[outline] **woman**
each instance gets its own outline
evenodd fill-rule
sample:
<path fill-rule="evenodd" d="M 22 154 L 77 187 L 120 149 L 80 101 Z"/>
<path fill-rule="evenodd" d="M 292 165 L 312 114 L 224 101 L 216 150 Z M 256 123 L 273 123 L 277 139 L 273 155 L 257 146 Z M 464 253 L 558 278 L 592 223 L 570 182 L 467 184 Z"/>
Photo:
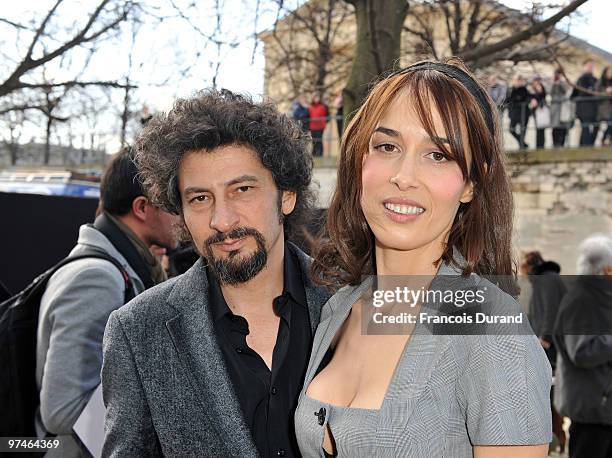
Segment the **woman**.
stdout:
<path fill-rule="evenodd" d="M 530 103 L 532 110 L 533 108 L 534 117 L 536 124 L 536 148 L 540 149 L 545 147 L 545 130 L 550 124 L 550 112 L 546 102 L 546 90 L 542 83 L 541 77 L 539 76 L 534 77 L 531 85 L 532 91 L 532 99 Z"/>
<path fill-rule="evenodd" d="M 464 279 L 489 290 L 503 309 L 518 310 L 516 300 L 479 275 L 513 275 L 511 256 L 512 198 L 501 150 L 497 117 L 487 94 L 460 63 L 443 64 L 428 62 L 418 63 L 378 83 L 349 124 L 343 137 L 336 189 L 328 213 L 326 240 L 316 253 L 312 274 L 320 281 L 343 286 L 323 308 L 295 418 L 299 446 L 303 456 L 500 457 L 545 457 L 551 436 L 549 397 L 551 369 L 535 335 L 457 335 L 428 332 L 427 326 L 414 325 L 409 333 L 390 335 L 363 335 L 370 325 L 365 294 L 375 281 L 363 275 L 376 274 L 380 285 L 392 278 L 414 282 L 427 277 Z"/>
<path fill-rule="evenodd" d="M 512 82 L 512 86 L 507 100 L 508 112 L 510 120 L 510 134 L 516 139 L 519 144 L 519 149 L 525 149 L 529 147 L 525 142 L 526 129 L 530 114 L 530 109 L 529 105 L 532 99 L 532 96 L 527 89 L 525 79 L 520 75 L 515 75 Z"/>
<path fill-rule="evenodd" d="M 323 133 L 327 123 L 328 109 L 326 105 L 322 103 L 320 95 L 315 94 L 309 107 L 308 108 L 310 121 L 309 122 L 309 126 L 313 141 L 313 156 L 323 156 Z"/>
<path fill-rule="evenodd" d="M 602 138 L 602 146 L 609 146 L 612 141 L 612 67 L 606 67 L 603 71 L 597 86 L 597 91 L 608 95 L 611 97 L 600 101 L 598 108 L 598 121 L 602 121 L 606 123 L 607 127 Z"/>
<path fill-rule="evenodd" d="M 569 86 L 564 80 L 563 72 L 557 68 L 554 73 L 551 89 L 551 119 L 553 146 L 558 148 L 565 147 L 567 133 L 573 122 L 573 116 L 572 103 L 568 98 L 568 92 Z"/>

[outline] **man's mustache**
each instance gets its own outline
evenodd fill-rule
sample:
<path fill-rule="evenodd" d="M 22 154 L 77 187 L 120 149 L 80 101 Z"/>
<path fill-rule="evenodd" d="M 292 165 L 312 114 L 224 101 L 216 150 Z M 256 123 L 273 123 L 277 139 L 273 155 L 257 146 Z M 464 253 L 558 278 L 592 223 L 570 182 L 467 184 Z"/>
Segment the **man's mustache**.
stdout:
<path fill-rule="evenodd" d="M 218 232 L 210 237 L 205 241 L 205 246 L 211 246 L 212 244 L 221 243 L 228 239 L 237 239 L 242 238 L 248 236 L 253 236 L 257 238 L 260 234 L 256 229 L 248 227 L 240 227 L 228 232 Z"/>

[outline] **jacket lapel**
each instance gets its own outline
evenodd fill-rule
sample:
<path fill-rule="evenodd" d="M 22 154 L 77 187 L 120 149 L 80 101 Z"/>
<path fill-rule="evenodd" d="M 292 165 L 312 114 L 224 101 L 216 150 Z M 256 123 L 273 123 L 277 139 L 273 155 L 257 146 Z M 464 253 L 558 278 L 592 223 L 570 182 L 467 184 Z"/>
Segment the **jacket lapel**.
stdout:
<path fill-rule="evenodd" d="M 187 271 L 175 285 L 168 299 L 168 303 L 179 312 L 175 317 L 167 321 L 166 325 L 181 361 L 193 377 L 192 382 L 201 402 L 205 417 L 210 418 L 218 433 L 219 438 L 231 456 L 256 456 L 257 452 L 250 433 L 244 419 L 238 399 L 228 373 L 221 350 L 218 344 L 208 303 L 208 284 L 203 260 L 200 258 L 192 268 Z"/>
<path fill-rule="evenodd" d="M 312 259 L 291 242 L 288 242 L 289 249 L 295 254 L 300 266 L 302 281 L 304 285 L 309 313 L 312 333 L 314 334 L 321 318 L 321 310 L 323 306 L 331 296 L 331 293 L 325 288 L 314 284 L 311 279 L 309 273 Z"/>

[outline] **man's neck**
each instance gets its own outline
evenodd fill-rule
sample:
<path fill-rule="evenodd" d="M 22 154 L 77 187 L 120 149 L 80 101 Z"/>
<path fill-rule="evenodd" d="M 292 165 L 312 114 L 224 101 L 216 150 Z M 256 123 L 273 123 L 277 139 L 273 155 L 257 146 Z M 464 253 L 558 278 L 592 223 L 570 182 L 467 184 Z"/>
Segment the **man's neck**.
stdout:
<path fill-rule="evenodd" d="M 135 221 L 133 216 L 129 213 L 121 216 L 117 215 L 113 215 L 114 218 L 119 221 L 130 229 L 136 237 L 142 241 L 146 246 L 150 245 L 149 241 L 146 238 L 141 226 Z"/>
<path fill-rule="evenodd" d="M 281 235 L 268 254 L 268 258 L 266 266 L 252 279 L 247 282 L 236 285 L 231 285 L 221 284 L 221 289 L 226 302 L 234 314 L 243 316 L 247 315 L 254 316 L 265 316 L 274 313 L 272 306 L 273 299 L 282 294 L 284 285 L 284 237 Z"/>

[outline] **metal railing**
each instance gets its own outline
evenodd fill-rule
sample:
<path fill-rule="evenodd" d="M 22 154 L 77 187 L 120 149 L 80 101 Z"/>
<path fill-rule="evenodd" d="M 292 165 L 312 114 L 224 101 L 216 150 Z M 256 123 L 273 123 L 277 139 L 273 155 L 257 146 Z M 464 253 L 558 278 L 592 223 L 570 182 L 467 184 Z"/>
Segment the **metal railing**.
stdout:
<path fill-rule="evenodd" d="M 583 148 L 609 146 L 612 139 L 612 95 L 608 96 L 592 96 L 571 98 L 567 97 L 553 99 L 548 95 L 545 107 L 548 112 L 548 123 L 538 125 L 537 121 L 546 121 L 547 115 L 537 114 L 535 109 L 527 102 L 520 104 L 518 108 L 520 115 L 516 116 L 516 106 L 510 108 L 507 104 L 499 108 L 500 122 L 502 128 L 503 142 L 506 151 L 510 152 L 529 149 Z M 322 135 L 313 139 L 313 146 L 318 143 L 322 146 L 322 157 L 334 157 L 339 155 L 340 129 L 344 120 L 343 116 L 330 115 L 324 118 L 312 119 L 318 121 L 325 119 L 326 125 Z M 304 130 L 308 130 L 310 119 L 297 120 L 302 123 Z M 608 103 L 610 107 L 601 108 Z M 589 112 L 591 116 L 582 115 Z"/>

